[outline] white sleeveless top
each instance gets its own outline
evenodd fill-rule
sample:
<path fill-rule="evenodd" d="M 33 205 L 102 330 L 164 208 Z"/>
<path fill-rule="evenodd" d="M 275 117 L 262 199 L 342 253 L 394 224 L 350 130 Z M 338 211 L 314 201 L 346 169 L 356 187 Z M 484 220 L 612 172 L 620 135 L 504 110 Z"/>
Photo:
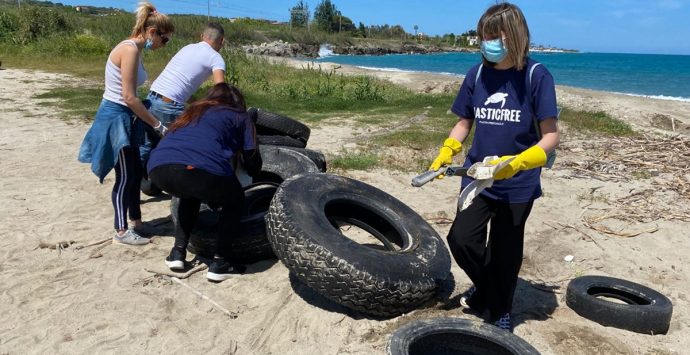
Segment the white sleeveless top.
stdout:
<path fill-rule="evenodd" d="M 103 96 L 104 99 L 126 106 L 122 93 L 122 81 L 121 68 L 117 67 L 111 60 L 109 55 L 105 68 L 105 90 Z M 138 68 L 136 78 L 136 87 L 141 86 L 147 79 L 147 74 L 143 66 L 143 63 L 139 55 Z M 116 46 L 111 53 L 122 44 L 128 44 L 136 47 L 136 43 L 132 40 L 125 40 Z"/>

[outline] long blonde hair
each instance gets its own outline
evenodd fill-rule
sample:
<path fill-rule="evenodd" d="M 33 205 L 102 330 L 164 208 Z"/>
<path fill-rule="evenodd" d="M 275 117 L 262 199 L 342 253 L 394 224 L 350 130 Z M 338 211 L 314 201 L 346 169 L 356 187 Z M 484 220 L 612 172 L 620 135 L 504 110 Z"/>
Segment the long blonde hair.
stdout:
<path fill-rule="evenodd" d="M 526 59 L 529 55 L 530 39 L 530 35 L 526 20 L 522 12 L 516 5 L 507 2 L 490 6 L 479 20 L 477 27 L 477 32 L 479 39 L 483 41 L 485 37 L 490 38 L 501 37 L 501 32 L 505 33 L 505 39 L 503 44 L 507 51 L 507 57 L 518 70 L 522 70 L 526 64 Z"/>
<path fill-rule="evenodd" d="M 154 5 L 148 2 L 140 2 L 136 11 L 136 22 L 132 30 L 131 37 L 137 37 L 144 34 L 147 28 L 154 27 L 161 33 L 167 34 L 168 33 L 174 32 L 174 25 L 168 16 L 157 11 Z"/>

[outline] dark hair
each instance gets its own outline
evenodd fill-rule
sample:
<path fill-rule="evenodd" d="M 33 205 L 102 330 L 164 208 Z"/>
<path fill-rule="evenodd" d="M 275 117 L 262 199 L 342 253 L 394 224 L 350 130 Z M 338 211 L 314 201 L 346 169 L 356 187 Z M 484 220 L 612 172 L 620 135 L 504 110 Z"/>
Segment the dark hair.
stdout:
<path fill-rule="evenodd" d="M 203 35 L 204 37 L 214 41 L 220 38 L 224 37 L 224 31 L 223 27 L 219 24 L 214 22 L 209 22 L 206 26 L 204 30 Z"/>
<path fill-rule="evenodd" d="M 175 130 L 186 126 L 197 121 L 210 107 L 221 106 L 227 107 L 234 111 L 242 113 L 246 113 L 246 107 L 245 100 L 239 89 L 226 83 L 219 83 L 211 87 L 204 98 L 193 103 L 185 111 L 170 127 L 171 132 Z"/>

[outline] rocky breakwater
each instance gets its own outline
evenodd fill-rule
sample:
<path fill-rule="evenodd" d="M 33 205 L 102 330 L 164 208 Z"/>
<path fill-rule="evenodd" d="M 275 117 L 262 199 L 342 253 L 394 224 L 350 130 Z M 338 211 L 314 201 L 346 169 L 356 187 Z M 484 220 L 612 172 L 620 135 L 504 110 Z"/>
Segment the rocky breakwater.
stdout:
<path fill-rule="evenodd" d="M 383 47 L 371 45 L 366 45 L 334 46 L 332 49 L 334 54 L 347 55 L 375 55 L 398 54 L 425 54 L 445 52 L 473 52 L 477 50 L 457 47 L 443 47 L 439 46 L 410 43 L 405 43 L 400 45 Z"/>
<path fill-rule="evenodd" d="M 318 57 L 320 45 L 315 45 L 295 43 L 288 43 L 280 40 L 269 43 L 263 43 L 259 45 L 246 45 L 242 47 L 245 52 L 249 54 L 265 55 L 269 56 L 286 57 L 305 57 L 314 58 Z"/>

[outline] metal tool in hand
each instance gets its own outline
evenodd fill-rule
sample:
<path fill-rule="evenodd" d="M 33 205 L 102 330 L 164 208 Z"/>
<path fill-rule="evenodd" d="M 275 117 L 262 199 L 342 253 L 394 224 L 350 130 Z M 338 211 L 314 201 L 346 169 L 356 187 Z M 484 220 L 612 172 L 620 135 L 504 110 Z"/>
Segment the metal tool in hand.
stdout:
<path fill-rule="evenodd" d="M 467 176 L 473 177 L 475 179 L 462 190 L 458 199 L 458 210 L 461 211 L 470 206 L 475 198 L 477 196 L 485 189 L 492 186 L 496 174 L 504 167 L 512 161 L 515 157 L 506 160 L 496 165 L 488 163 L 499 158 L 498 156 L 488 156 L 490 157 L 485 157 L 483 161 L 474 164 L 468 169 Z"/>
<path fill-rule="evenodd" d="M 420 187 L 442 174 L 446 176 L 466 176 L 469 169 L 461 166 L 443 166 L 436 171 L 430 170 L 425 172 L 413 178 L 411 184 L 415 187 Z"/>

